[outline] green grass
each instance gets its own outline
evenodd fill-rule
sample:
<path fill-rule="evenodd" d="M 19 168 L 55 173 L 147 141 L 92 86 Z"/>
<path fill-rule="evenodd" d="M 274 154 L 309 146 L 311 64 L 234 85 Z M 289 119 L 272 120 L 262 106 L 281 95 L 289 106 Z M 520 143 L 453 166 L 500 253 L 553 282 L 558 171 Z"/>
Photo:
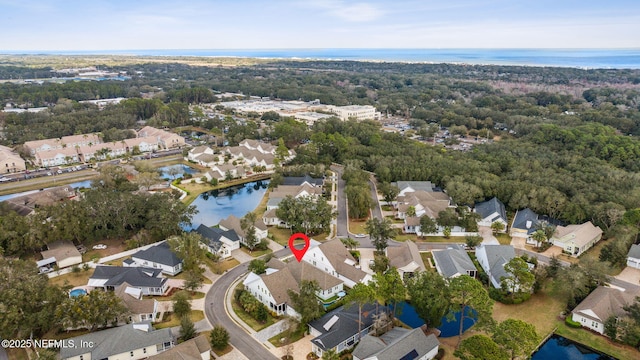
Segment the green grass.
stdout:
<path fill-rule="evenodd" d="M 434 268 L 436 267 L 431 267 L 431 264 L 435 265 L 433 261 L 433 257 L 431 252 L 420 252 L 420 254 L 424 264 L 427 271 L 431 271 L 433 272 L 438 271 Z"/>
<path fill-rule="evenodd" d="M 179 275 L 173 276 L 166 276 L 171 279 L 175 279 L 186 280 L 187 278 L 187 272 L 183 271 L 178 274 Z M 205 277 L 204 278 L 203 284 L 212 284 L 212 281 L 209 279 Z M 206 265 L 206 262 L 205 263 Z"/>
<path fill-rule="evenodd" d="M 366 219 L 362 220 L 358 220 L 350 219 L 348 224 L 349 228 L 349 232 L 356 234 L 366 234 L 368 233 L 365 227 L 366 225 Z"/>
<path fill-rule="evenodd" d="M 230 269 L 240 264 L 237 260 L 232 257 L 227 259 L 218 261 L 217 264 L 208 258 L 205 259 L 205 263 L 210 269 L 214 274 L 221 274 Z"/>
<path fill-rule="evenodd" d="M 596 350 L 614 357 L 618 359 L 636 359 L 640 357 L 640 352 L 632 347 L 616 343 L 605 337 L 593 333 L 584 329 L 571 328 L 562 322 L 557 320 L 557 328 L 555 333 L 562 336 L 590 347 Z"/>
<path fill-rule="evenodd" d="M 274 336 L 268 340 L 270 343 L 277 347 L 285 346 L 289 344 L 294 343 L 303 338 L 306 332 L 302 331 L 292 331 L 291 329 L 283 332 Z M 281 341 L 284 337 L 285 341 Z"/>
<path fill-rule="evenodd" d="M 466 242 L 465 237 L 455 236 L 451 236 L 448 238 L 443 237 L 445 236 L 427 236 L 423 238 L 419 238 L 415 235 L 413 236 L 417 239 L 413 241 L 420 242 L 434 242 L 455 243 L 464 243 Z"/>
<path fill-rule="evenodd" d="M 162 322 L 156 323 L 153 326 L 157 329 L 169 328 L 171 327 L 180 326 L 180 319 L 175 314 L 171 313 L 165 313 L 165 317 Z M 204 312 L 199 310 L 192 310 L 190 314 L 190 318 L 194 323 L 204 319 Z"/>
<path fill-rule="evenodd" d="M 398 219 L 394 216 L 392 215 L 387 216 L 385 217 L 390 220 L 393 223 L 404 223 L 404 219 Z"/>
<path fill-rule="evenodd" d="M 234 300 L 232 303 L 232 308 L 236 315 L 244 322 L 251 327 L 254 331 L 259 331 L 275 323 L 276 319 L 269 313 L 267 320 L 264 324 L 260 323 L 256 320 L 249 314 Z"/>
<path fill-rule="evenodd" d="M 251 251 L 247 248 L 243 246 L 241 246 L 241 251 L 253 257 L 258 257 L 271 253 L 272 251 L 271 249 L 261 250 L 255 250 Z"/>
<path fill-rule="evenodd" d="M 269 233 L 274 241 L 279 244 L 283 246 L 288 246 L 288 240 L 292 234 L 290 229 L 274 227 L 269 227 Z M 320 234 L 311 236 L 314 240 L 323 241 L 327 239 L 328 233 L 322 233 Z"/>
<path fill-rule="evenodd" d="M 73 287 L 87 285 L 89 277 L 93 274 L 93 269 L 89 269 L 89 271 L 82 270 L 78 273 L 73 273 L 73 272 L 55 277 L 49 279 L 49 283 L 55 285 L 60 286 L 69 285 Z"/>
<path fill-rule="evenodd" d="M 381 205 L 381 209 L 384 211 L 392 211 L 394 210 L 393 206 L 389 205 Z"/>
<path fill-rule="evenodd" d="M 501 245 L 510 245 L 512 240 L 511 236 L 505 233 L 497 233 L 495 236 Z"/>

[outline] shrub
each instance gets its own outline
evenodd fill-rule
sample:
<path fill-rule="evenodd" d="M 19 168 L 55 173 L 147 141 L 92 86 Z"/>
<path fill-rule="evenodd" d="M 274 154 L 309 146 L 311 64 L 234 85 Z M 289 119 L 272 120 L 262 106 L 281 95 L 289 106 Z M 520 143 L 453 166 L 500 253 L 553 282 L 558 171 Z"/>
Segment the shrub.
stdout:
<path fill-rule="evenodd" d="M 570 327 L 575 328 L 581 328 L 581 324 L 578 322 L 572 320 L 570 315 L 565 318 L 565 324 Z"/>
<path fill-rule="evenodd" d="M 225 349 L 228 345 L 229 339 L 229 334 L 227 330 L 222 326 L 217 323 L 211 331 L 210 336 L 210 344 L 212 348 L 219 350 Z"/>

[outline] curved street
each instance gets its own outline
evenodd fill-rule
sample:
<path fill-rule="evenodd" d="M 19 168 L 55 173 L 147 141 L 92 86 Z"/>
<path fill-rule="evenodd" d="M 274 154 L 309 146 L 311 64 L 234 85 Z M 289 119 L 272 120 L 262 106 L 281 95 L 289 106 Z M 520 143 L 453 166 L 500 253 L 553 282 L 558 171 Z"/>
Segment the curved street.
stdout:
<path fill-rule="evenodd" d="M 243 263 L 230 270 L 216 280 L 215 284 L 206 295 L 205 300 L 205 314 L 210 323 L 214 326 L 219 324 L 226 328 L 230 337 L 230 343 L 245 356 L 249 359 L 264 359 L 277 360 L 279 359 L 275 356 L 252 336 L 245 331 L 229 317 L 225 307 L 225 296 L 231 285 L 236 280 L 246 272 L 248 268 L 248 263 Z"/>

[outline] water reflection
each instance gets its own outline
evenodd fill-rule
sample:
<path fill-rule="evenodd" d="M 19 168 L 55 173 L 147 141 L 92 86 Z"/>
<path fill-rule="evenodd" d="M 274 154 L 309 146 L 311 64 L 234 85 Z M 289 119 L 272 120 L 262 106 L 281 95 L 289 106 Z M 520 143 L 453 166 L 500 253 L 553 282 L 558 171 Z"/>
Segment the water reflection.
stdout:
<path fill-rule="evenodd" d="M 192 220 L 192 228 L 197 228 L 200 224 L 204 224 L 208 226 L 216 225 L 221 220 L 232 214 L 239 218 L 243 217 L 247 213 L 254 210 L 260 202 L 268 188 L 269 180 L 262 181 L 250 182 L 245 184 L 218 190 L 214 190 L 203 193 L 192 203 L 198 211 Z"/>
<path fill-rule="evenodd" d="M 164 179 L 167 178 L 173 180 L 177 178 L 183 178 L 184 173 L 193 174 L 197 173 L 197 170 L 187 165 L 181 164 L 175 164 L 177 165 L 166 166 L 157 168 L 157 170 L 160 174 L 160 177 Z"/>
<path fill-rule="evenodd" d="M 546 341 L 537 352 L 532 355 L 532 360 L 560 360 L 571 359 L 604 360 L 614 360 L 614 358 L 604 354 L 602 354 L 584 345 L 554 334 Z"/>

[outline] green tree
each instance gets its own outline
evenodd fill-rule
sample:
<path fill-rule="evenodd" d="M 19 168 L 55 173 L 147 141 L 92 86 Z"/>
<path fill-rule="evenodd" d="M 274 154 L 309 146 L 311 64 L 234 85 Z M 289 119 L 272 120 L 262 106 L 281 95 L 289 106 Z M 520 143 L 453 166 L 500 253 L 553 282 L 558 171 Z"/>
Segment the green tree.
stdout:
<path fill-rule="evenodd" d="M 450 306 L 448 288 L 444 278 L 435 272 L 428 271 L 419 273 L 406 280 L 408 294 L 411 300 L 411 303 L 419 317 L 424 321 L 428 328 L 434 328 L 440 326 L 443 318 L 447 313 Z"/>
<path fill-rule="evenodd" d="M 189 316 L 186 316 L 180 319 L 180 325 L 179 336 L 182 341 L 186 341 L 191 339 L 195 337 L 197 334 L 194 323 L 193 322 L 190 318 Z"/>
<path fill-rule="evenodd" d="M 391 221 L 389 219 L 385 218 L 381 220 L 376 218 L 368 219 L 365 226 L 366 230 L 369 234 L 375 247 L 378 252 L 383 252 L 387 248 L 388 244 L 388 239 L 393 237 L 395 231 L 392 227 Z"/>
<path fill-rule="evenodd" d="M 323 352 L 322 356 L 322 360 L 338 360 L 340 359 L 340 355 L 333 349 L 329 349 L 329 350 Z"/>
<path fill-rule="evenodd" d="M 547 240 L 547 238 L 543 230 L 536 230 L 531 234 L 531 238 L 536 241 L 537 247 L 540 247 L 542 243 L 546 242 Z"/>
<path fill-rule="evenodd" d="M 360 338 L 360 334 L 362 330 L 362 309 L 365 304 L 372 302 L 375 298 L 375 293 L 371 287 L 363 283 L 357 283 L 349 292 L 345 298 L 345 303 L 352 304 L 357 304 L 359 312 L 358 325 L 358 341 Z"/>
<path fill-rule="evenodd" d="M 374 255 L 373 264 L 370 265 L 370 269 L 375 273 L 377 274 L 381 274 L 385 272 L 389 269 L 389 265 L 390 261 L 389 259 L 384 253 L 376 252 Z"/>
<path fill-rule="evenodd" d="M 409 206 L 409 208 L 407 210 L 406 215 L 409 217 L 415 217 L 416 215 L 416 210 L 414 206 Z"/>
<path fill-rule="evenodd" d="M 394 186 L 387 182 L 383 182 L 379 184 L 378 185 L 378 190 L 382 195 L 384 199 L 385 202 L 390 205 L 394 201 L 395 201 L 399 193 L 399 191 L 398 187 Z"/>
<path fill-rule="evenodd" d="M 280 203 L 276 213 L 279 218 L 291 226 L 291 232 L 303 232 L 310 235 L 324 232 L 328 232 L 331 221 L 335 215 L 332 208 L 324 198 L 314 198 L 310 196 L 304 196 L 296 198 L 287 195 Z"/>
<path fill-rule="evenodd" d="M 321 289 L 315 280 L 311 281 L 306 280 L 302 280 L 300 286 L 300 292 L 298 293 L 288 289 L 288 294 L 292 301 L 293 308 L 300 314 L 301 318 L 300 323 L 306 324 L 313 320 L 314 320 L 321 316 L 324 312 L 324 308 L 317 299 L 316 294 Z"/>
<path fill-rule="evenodd" d="M 265 261 L 262 259 L 254 259 L 250 261 L 248 268 L 249 271 L 254 273 L 258 275 L 265 273 L 267 267 Z"/>
<path fill-rule="evenodd" d="M 470 248 L 474 248 L 479 245 L 482 241 L 483 239 L 481 236 L 477 235 L 468 235 L 470 236 L 465 236 L 465 241 L 466 245 Z"/>
<path fill-rule="evenodd" d="M 499 232 L 503 231 L 505 229 L 505 225 L 503 223 L 496 221 L 492 223 L 490 227 L 491 227 L 493 234 L 495 235 Z"/>
<path fill-rule="evenodd" d="M 216 324 L 213 328 L 210 333 L 210 344 L 213 349 L 219 350 L 223 350 L 228 346 L 229 342 L 229 334 L 227 330 L 221 324 Z"/>
<path fill-rule="evenodd" d="M 459 343 L 458 348 L 454 351 L 454 355 L 462 360 L 508 360 L 509 356 L 506 351 L 501 348 L 490 338 L 484 335 L 474 335 Z"/>
<path fill-rule="evenodd" d="M 174 314 L 180 318 L 190 315 L 191 311 L 191 305 L 189 296 L 187 292 L 183 291 L 178 291 L 173 297 L 173 310 Z"/>
<path fill-rule="evenodd" d="M 509 354 L 512 360 L 518 358 L 527 358 L 535 349 L 539 342 L 539 338 L 533 325 L 518 319 L 508 319 L 498 324 L 493 333 L 493 340 L 504 350 Z"/>
<path fill-rule="evenodd" d="M 359 219 L 366 218 L 369 214 L 371 208 L 374 204 L 368 187 L 360 185 L 347 185 L 345 189 L 345 193 L 347 197 L 348 209 L 349 218 L 355 219 Z"/>
<path fill-rule="evenodd" d="M 198 233 L 191 232 L 189 233 L 184 233 L 179 236 L 173 237 L 168 240 L 170 247 L 177 257 L 183 260 L 183 269 L 186 273 L 187 277 L 184 288 L 193 292 L 201 286 L 204 281 L 204 270 L 202 266 L 204 263 L 206 256 L 206 250 L 200 246 L 202 238 Z"/>
<path fill-rule="evenodd" d="M 286 146 L 282 137 L 278 139 L 278 144 L 276 150 L 276 156 L 279 160 L 281 164 L 285 162 L 289 155 L 289 151 Z"/>
<path fill-rule="evenodd" d="M 476 326 L 480 328 L 493 324 L 492 314 L 493 302 L 489 296 L 487 291 L 480 282 L 467 275 L 461 275 L 450 280 L 448 288 L 450 297 L 451 309 L 461 313 L 461 318 L 459 332 L 459 342 L 462 335 L 464 318 L 470 317 L 468 308 L 475 310 L 477 317 Z"/>
<path fill-rule="evenodd" d="M 446 208 L 448 209 L 441 211 L 438 213 L 437 224 L 442 227 L 453 227 L 457 225 L 459 220 L 458 216 L 454 209 L 450 208 Z"/>
<path fill-rule="evenodd" d="M 448 239 L 450 237 L 451 233 L 452 232 L 451 227 L 447 226 L 445 228 L 444 226 L 443 232 L 443 236 Z"/>
<path fill-rule="evenodd" d="M 424 215 L 420 217 L 420 235 L 423 236 L 437 232 L 437 225 L 435 221 L 430 217 L 428 215 Z"/>
<path fill-rule="evenodd" d="M 512 298 L 516 293 L 531 293 L 535 282 L 535 275 L 529 270 L 528 265 L 522 258 L 518 257 L 514 257 L 503 266 L 508 276 L 501 277 L 501 289 L 507 293 L 511 293 Z"/>
<path fill-rule="evenodd" d="M 254 212 L 248 212 L 241 220 L 241 227 L 244 232 L 244 242 L 247 247 L 252 252 L 255 248 L 259 241 L 256 234 L 255 224 L 257 217 Z"/>
<path fill-rule="evenodd" d="M 345 238 L 341 238 L 341 242 L 350 250 L 354 250 L 356 248 L 360 245 L 359 241 L 349 237 Z"/>
<path fill-rule="evenodd" d="M 381 274 L 379 273 L 374 275 L 376 290 L 375 294 L 379 300 L 382 300 L 383 305 L 390 305 L 394 308 L 391 312 L 391 318 L 396 317 L 397 305 L 398 303 L 406 300 L 407 290 L 399 273 L 396 268 L 393 267 Z"/>
<path fill-rule="evenodd" d="M 118 321 L 122 321 L 128 313 L 128 309 L 123 303 L 121 299 L 116 296 L 114 292 L 110 291 L 103 291 L 96 289 L 83 296 L 68 298 L 57 307 L 55 311 L 56 316 L 60 324 L 64 327 L 83 327 L 91 331 L 101 328 L 115 325 Z"/>

